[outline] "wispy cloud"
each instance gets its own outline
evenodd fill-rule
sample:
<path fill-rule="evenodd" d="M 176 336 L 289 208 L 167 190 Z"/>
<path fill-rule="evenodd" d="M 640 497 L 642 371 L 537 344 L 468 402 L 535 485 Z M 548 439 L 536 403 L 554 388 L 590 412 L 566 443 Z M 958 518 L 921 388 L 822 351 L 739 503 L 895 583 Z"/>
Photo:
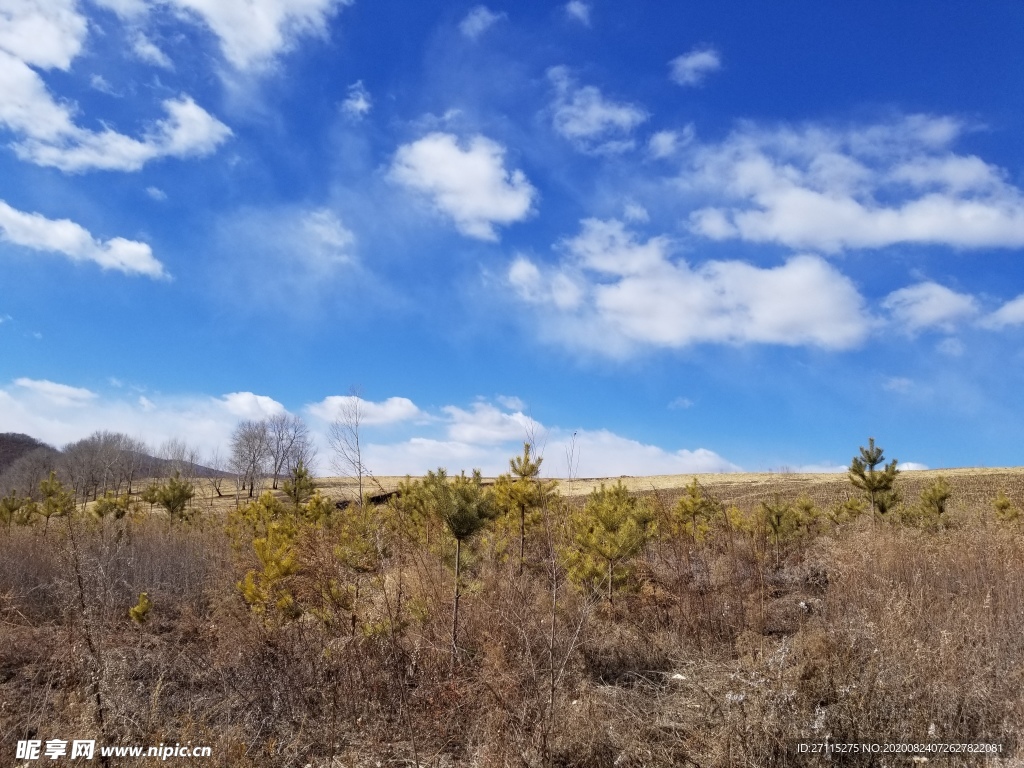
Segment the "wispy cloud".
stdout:
<path fill-rule="evenodd" d="M 565 6 L 566 15 L 571 19 L 580 23 L 586 26 L 590 26 L 591 22 L 591 6 L 587 3 L 580 0 L 571 0 Z"/>
<path fill-rule="evenodd" d="M 366 116 L 372 110 L 372 101 L 369 93 L 363 84 L 363 80 L 359 80 L 348 87 L 348 94 L 341 106 L 343 112 L 351 118 L 358 120 Z"/>
<path fill-rule="evenodd" d="M 648 119 L 647 111 L 633 104 L 608 100 L 595 86 L 579 86 L 566 67 L 559 66 L 548 69 L 548 77 L 554 88 L 555 94 L 552 111 L 555 130 L 582 151 L 598 153 L 616 153 L 632 149 L 635 145 L 632 135 L 633 130 Z"/>
<path fill-rule="evenodd" d="M 955 292 L 944 286 L 929 281 L 899 289 L 889 294 L 882 303 L 882 307 L 890 311 L 893 321 L 904 330 L 911 334 L 927 329 L 937 329 L 951 333 L 959 322 L 974 317 L 978 312 L 977 301 L 971 296 Z"/>
<path fill-rule="evenodd" d="M 670 77 L 676 83 L 683 86 L 696 86 L 702 84 L 709 74 L 719 70 L 721 66 L 721 58 L 717 50 L 708 46 L 694 48 L 689 52 L 673 59 L 670 63 Z"/>
<path fill-rule="evenodd" d="M 507 18 L 507 14 L 494 12 L 482 4 L 471 9 L 459 24 L 460 32 L 469 39 L 475 40 L 500 20 Z"/>

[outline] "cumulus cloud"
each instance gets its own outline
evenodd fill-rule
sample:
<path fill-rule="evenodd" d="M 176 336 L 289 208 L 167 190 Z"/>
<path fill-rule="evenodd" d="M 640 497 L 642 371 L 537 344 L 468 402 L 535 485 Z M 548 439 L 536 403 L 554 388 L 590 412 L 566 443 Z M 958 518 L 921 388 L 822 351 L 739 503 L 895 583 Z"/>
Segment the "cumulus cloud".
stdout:
<path fill-rule="evenodd" d="M 170 4 L 180 9 L 209 28 L 219 40 L 221 50 L 226 60 L 239 71 L 259 71 L 271 66 L 278 55 L 295 47 L 303 36 L 326 36 L 329 21 L 341 7 L 350 5 L 354 0 L 167 0 Z"/>
<path fill-rule="evenodd" d="M 368 401 L 354 395 L 328 396 L 319 402 L 307 406 L 307 412 L 328 423 L 343 418 L 357 410 L 362 425 L 371 426 L 395 424 L 420 418 L 424 415 L 410 399 L 402 397 L 392 397 L 380 402 Z"/>
<path fill-rule="evenodd" d="M 517 409 L 502 410 L 490 403 L 478 402 L 468 409 L 452 406 L 443 407 L 442 423 L 444 435 L 440 437 L 419 435 L 394 443 L 369 442 L 366 451 L 367 463 L 376 474 L 421 474 L 441 466 L 453 474 L 463 470 L 481 469 L 485 475 L 494 476 L 508 471 L 509 457 L 520 454 L 524 440 L 533 440 L 539 455 L 546 458 L 541 473 L 549 477 L 567 476 L 570 472 L 567 456 L 572 456 L 573 466 L 571 472 L 575 477 L 610 477 L 625 474 L 641 476 L 646 475 L 739 471 L 739 467 L 707 448 L 667 450 L 601 429 L 569 431 L 561 428 L 549 428 L 525 416 Z"/>
<path fill-rule="evenodd" d="M 737 239 L 833 252 L 854 248 L 877 248 L 901 243 L 938 244 L 961 248 L 1024 246 L 1024 193 L 1007 181 L 1006 172 L 973 156 L 956 154 L 952 148 L 965 126 L 950 118 L 916 115 L 881 124 L 840 129 L 815 125 L 763 129 L 751 124 L 743 125 L 721 144 L 706 145 L 693 153 L 693 164 L 681 181 L 686 187 L 718 198 L 718 202 L 695 211 L 689 219 L 692 231 L 714 240 Z"/>
<path fill-rule="evenodd" d="M 982 321 L 982 325 L 987 328 L 998 329 L 1024 324 L 1024 293 L 1005 303 L 998 309 L 987 316 Z"/>
<path fill-rule="evenodd" d="M 469 39 L 475 40 L 496 23 L 506 17 L 505 13 L 497 13 L 492 11 L 484 5 L 478 5 L 471 9 L 459 24 L 460 32 Z"/>
<path fill-rule="evenodd" d="M 689 52 L 674 59 L 670 62 L 670 77 L 676 83 L 683 86 L 696 86 L 701 84 L 707 76 L 721 68 L 721 61 L 719 53 L 712 47 L 705 46 L 695 48 Z"/>
<path fill-rule="evenodd" d="M 522 415 L 521 410 L 479 401 L 467 407 L 446 406 L 436 416 L 428 417 L 408 398 L 394 397 L 378 402 L 358 399 L 362 415 L 364 458 L 367 468 L 377 475 L 418 475 L 441 466 L 453 473 L 478 467 L 491 476 L 507 471 L 509 458 L 520 453 L 524 439 L 537 438 L 535 448 L 547 457 L 542 470 L 549 478 L 568 475 L 567 454 L 573 454 L 573 475 L 583 477 L 738 471 L 738 467 L 708 448 L 663 448 L 602 429 L 547 428 Z M 131 395 L 119 389 L 112 398 L 81 387 L 44 380 L 20 378 L 0 388 L 0 406 L 4 429 L 25 433 L 57 446 L 76 441 L 100 429 L 142 436 L 153 446 L 174 438 L 183 439 L 206 455 L 225 446 L 239 420 L 264 418 L 286 411 L 283 405 L 269 396 L 240 391 L 216 397 L 204 395 Z M 311 422 L 311 437 L 327 454 L 326 428 L 345 404 L 351 405 L 352 396 L 331 396 L 305 407 L 306 412 L 316 418 Z M 381 428 L 405 430 L 405 434 L 391 442 L 382 440 Z"/>
<path fill-rule="evenodd" d="M 52 3 L 18 2 L 0 10 L 0 125 L 6 126 L 18 139 L 11 145 L 22 160 L 71 172 L 95 169 L 134 171 L 155 158 L 203 156 L 212 152 L 231 135 L 231 131 L 185 95 L 163 101 L 166 117 L 153 123 L 139 140 L 107 127 L 97 132 L 76 125 L 73 105 L 54 99 L 37 69 L 67 70 L 82 48 L 88 29 L 86 20 L 70 0 L 58 0 Z"/>
<path fill-rule="evenodd" d="M 372 110 L 372 101 L 369 93 L 363 84 L 361 79 L 348 87 L 348 95 L 341 105 L 342 111 L 349 117 L 357 120 L 366 116 Z"/>
<path fill-rule="evenodd" d="M 449 421 L 447 431 L 449 439 L 458 442 L 474 444 L 487 444 L 526 440 L 540 431 L 541 425 L 517 409 L 512 412 L 503 411 L 490 403 L 477 402 L 468 410 L 453 406 L 447 406 L 442 409 Z"/>
<path fill-rule="evenodd" d="M 508 171 L 505 166 L 505 147 L 481 135 L 474 136 L 464 143 L 453 134 L 433 132 L 414 142 L 400 146 L 394 157 L 389 173 L 392 180 L 429 198 L 437 210 L 451 218 L 461 234 L 478 239 L 494 241 L 498 239 L 494 225 L 504 225 L 523 220 L 531 213 L 537 192 L 520 169 Z"/>
<path fill-rule="evenodd" d="M 224 395 L 220 399 L 225 410 L 229 413 L 241 419 L 252 420 L 260 420 L 287 412 L 282 404 L 268 396 L 255 394 L 251 392 L 236 392 Z"/>
<path fill-rule="evenodd" d="M 271 398 L 251 393 L 233 393 L 219 398 L 202 395 L 180 396 L 132 396 L 119 392 L 116 397 L 107 397 L 83 388 L 42 380 L 20 378 L 6 387 L 0 386 L 0 409 L 4 429 L 27 434 L 54 445 L 63 445 L 81 439 L 98 430 L 111 430 L 144 437 L 153 447 L 173 438 L 183 439 L 206 454 L 226 445 L 235 426 L 242 418 L 262 418 L 284 409 Z"/>
<path fill-rule="evenodd" d="M 55 68 L 66 71 L 81 50 L 88 31 L 87 19 L 77 12 L 76 0 L 48 0 L 44 2 L 21 0 L 7 3 L 0 10 L 0 49 L 28 65 L 46 69 Z"/>
<path fill-rule="evenodd" d="M 165 100 L 163 104 L 167 117 L 157 121 L 146 131 L 141 140 L 107 129 L 95 132 L 72 126 L 67 132 L 53 139 L 30 135 L 13 146 L 21 159 L 43 166 L 54 167 L 67 172 L 75 172 L 98 169 L 103 170 L 136 171 L 152 160 L 164 157 L 188 158 L 205 156 L 214 152 L 232 133 L 230 129 L 199 106 L 188 96 Z M 0 107 L 0 120 L 4 116 Z"/>
<path fill-rule="evenodd" d="M 566 67 L 559 66 L 548 69 L 548 77 L 554 88 L 555 95 L 552 107 L 553 122 L 556 131 L 582 151 L 596 153 L 618 153 L 632 149 L 635 145 L 632 135 L 633 130 L 648 119 L 648 113 L 636 105 L 612 101 L 604 97 L 598 88 L 591 86 L 579 86 L 569 73 Z"/>
<path fill-rule="evenodd" d="M 968 319 L 976 315 L 978 311 L 977 303 L 972 296 L 955 292 L 950 289 L 933 282 L 924 282 L 897 290 L 889 294 L 882 303 L 883 308 L 891 313 L 893 321 L 910 333 L 932 328 L 952 332 L 958 322 Z"/>
<path fill-rule="evenodd" d="M 589 4 L 578 0 L 571 0 L 565 6 L 565 12 L 569 18 L 586 26 L 590 26 L 591 20 L 591 8 Z"/>
<path fill-rule="evenodd" d="M 0 240 L 38 251 L 60 254 L 76 262 L 87 261 L 95 263 L 105 270 L 113 270 L 156 278 L 166 278 L 167 274 L 162 264 L 154 257 L 149 244 L 117 237 L 101 241 L 80 225 L 67 219 L 53 220 L 36 213 L 28 213 L 16 210 L 0 199 Z"/>
<path fill-rule="evenodd" d="M 671 256 L 671 241 L 661 236 L 642 241 L 620 221 L 587 219 L 579 235 L 560 244 L 561 260 L 556 266 L 540 266 L 522 255 L 514 260 L 507 273 L 508 284 L 522 300 L 548 311 L 542 327 L 555 329 L 556 338 L 563 343 L 612 356 L 623 356 L 643 348 L 679 348 L 699 343 L 806 345 L 834 349 L 856 346 L 866 337 L 871 323 L 863 299 L 851 281 L 822 259 L 812 255 L 793 256 L 780 266 L 765 268 L 739 261 L 711 261 L 695 267 Z"/>

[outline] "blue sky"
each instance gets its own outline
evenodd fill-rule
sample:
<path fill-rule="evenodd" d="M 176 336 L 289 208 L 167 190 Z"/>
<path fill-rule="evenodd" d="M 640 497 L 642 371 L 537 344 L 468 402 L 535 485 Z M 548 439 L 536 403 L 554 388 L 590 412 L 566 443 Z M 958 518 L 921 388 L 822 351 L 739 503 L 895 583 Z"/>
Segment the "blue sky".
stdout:
<path fill-rule="evenodd" d="M 870 435 L 901 461 L 930 467 L 1019 465 L 1024 383 L 1024 87 L 1024 5 L 1007 1 L 976 6 L 951 2 L 784 3 L 424 3 L 347 0 L 0 0 L 0 431 L 22 431 L 60 446 L 104 427 L 142 437 L 154 446 L 178 436 L 207 452 L 225 445 L 236 422 L 286 410 L 304 416 L 319 439 L 353 387 L 363 400 L 368 464 L 376 474 L 418 473 L 436 466 L 499 472 L 527 435 L 538 440 L 551 475 L 564 475 L 571 441 L 582 476 L 843 466 Z"/>

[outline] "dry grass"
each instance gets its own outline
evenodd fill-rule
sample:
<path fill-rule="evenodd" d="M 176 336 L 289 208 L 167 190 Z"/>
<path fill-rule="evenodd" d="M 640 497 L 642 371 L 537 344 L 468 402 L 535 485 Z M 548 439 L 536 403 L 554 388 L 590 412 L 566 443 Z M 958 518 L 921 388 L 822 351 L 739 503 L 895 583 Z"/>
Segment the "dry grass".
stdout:
<path fill-rule="evenodd" d="M 1020 739 L 1024 714 L 1024 531 L 991 520 L 991 499 L 1001 490 L 1024 503 L 1022 470 L 954 470 L 942 472 L 953 488 L 952 526 L 925 531 L 861 519 L 785 546 L 778 561 L 757 536 L 713 537 L 704 543 L 664 538 L 646 549 L 631 586 L 611 604 L 570 587 L 554 547 L 561 541 L 564 510 L 553 506 L 529 540 L 527 566 L 521 574 L 498 534 L 481 538 L 467 560 L 457 663 L 452 665 L 450 635 L 452 579 L 449 548 L 405 539 L 381 517 L 373 566 L 349 567 L 339 560 L 340 528 L 306 532 L 300 544 L 300 568 L 287 582 L 299 602 L 319 608 L 293 620 L 252 612 L 235 587 L 255 556 L 233 548 L 222 522 L 236 501 L 202 485 L 197 524 L 173 524 L 158 514 L 102 523 L 52 521 L 50 532 L 20 528 L 0 532 L 0 747 L 11 751 L 17 739 L 89 734 L 119 743 L 191 742 L 214 746 L 214 758 L 195 765 L 317 767 L 384 765 L 479 766 L 786 766 L 798 764 L 793 740 L 1006 741 Z M 823 507 L 851 493 L 842 475 L 763 475 L 697 476 L 722 502 L 753 510 L 762 498 L 807 496 Z M 693 476 L 624 479 L 635 491 L 653 493 L 667 509 Z M 140 627 L 126 617 L 142 590 L 154 601 L 150 618 Z M 911 500 L 938 472 L 902 474 L 903 497 Z M 353 485 L 334 479 L 323 482 L 325 492 L 340 499 Z M 860 755 L 842 765 L 905 765 Z M 573 493 L 583 493 L 597 481 L 574 481 Z M 380 485 L 391 490 L 399 478 L 383 478 Z"/>

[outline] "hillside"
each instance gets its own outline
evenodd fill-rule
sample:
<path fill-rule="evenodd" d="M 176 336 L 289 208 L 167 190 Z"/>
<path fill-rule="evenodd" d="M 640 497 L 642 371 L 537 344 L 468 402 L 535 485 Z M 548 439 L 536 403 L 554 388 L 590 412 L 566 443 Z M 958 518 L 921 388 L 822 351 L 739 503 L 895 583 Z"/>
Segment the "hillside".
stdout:
<path fill-rule="evenodd" d="M 40 447 L 49 447 L 44 443 L 30 436 L 19 433 L 0 433 L 0 473 L 21 457 Z"/>

